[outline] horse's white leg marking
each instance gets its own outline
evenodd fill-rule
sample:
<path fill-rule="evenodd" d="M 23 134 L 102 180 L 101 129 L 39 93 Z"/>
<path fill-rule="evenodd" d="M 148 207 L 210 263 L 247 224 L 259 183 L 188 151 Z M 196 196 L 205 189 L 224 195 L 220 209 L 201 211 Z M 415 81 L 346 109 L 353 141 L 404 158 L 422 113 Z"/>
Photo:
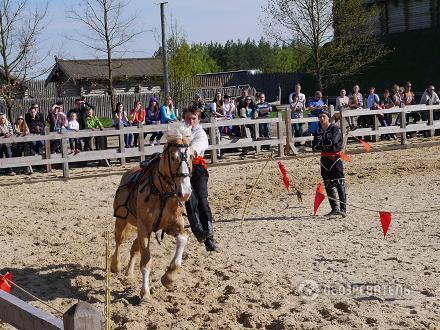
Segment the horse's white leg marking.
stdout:
<path fill-rule="evenodd" d="M 178 270 L 182 264 L 182 257 L 184 249 L 187 243 L 188 239 L 187 235 L 183 234 L 178 234 L 176 237 L 176 251 L 174 256 L 170 264 L 170 265 L 161 279 L 161 283 L 168 288 L 172 287 L 172 285 L 176 278 L 176 274 Z"/>
<path fill-rule="evenodd" d="M 170 269 L 173 269 L 178 268 L 182 266 L 182 256 L 186 245 L 188 240 L 188 236 L 185 234 L 178 234 L 176 237 L 176 249 L 175 254 L 170 264 Z"/>
<path fill-rule="evenodd" d="M 140 295 L 141 299 L 150 295 L 149 284 L 149 275 L 151 270 L 152 264 L 152 260 L 149 247 L 150 241 L 150 235 L 148 234 L 144 224 L 142 222 L 138 222 L 138 237 L 140 246 L 141 254 L 140 266 L 142 274 L 142 284 L 141 291 Z"/>

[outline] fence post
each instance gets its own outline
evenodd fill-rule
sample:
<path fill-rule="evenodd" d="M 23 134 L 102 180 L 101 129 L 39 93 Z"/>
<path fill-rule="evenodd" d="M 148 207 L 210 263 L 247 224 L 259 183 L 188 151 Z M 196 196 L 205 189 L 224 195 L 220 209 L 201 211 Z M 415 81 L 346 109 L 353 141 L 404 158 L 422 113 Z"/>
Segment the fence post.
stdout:
<path fill-rule="evenodd" d="M 346 118 L 343 116 L 346 110 L 345 111 L 345 107 L 341 107 L 340 110 L 340 125 L 342 137 L 343 145 L 343 149 L 345 149 L 348 141 L 348 137 L 347 122 Z"/>
<path fill-rule="evenodd" d="M 145 149 L 143 131 L 143 123 L 141 122 L 139 123 L 138 124 L 138 130 L 139 134 L 138 139 L 138 145 L 140 156 L 140 160 L 141 162 L 145 160 Z"/>
<path fill-rule="evenodd" d="M 119 128 L 120 133 L 119 136 L 119 150 L 121 154 L 121 156 L 120 161 L 121 165 L 125 165 L 126 161 L 126 159 L 124 155 L 125 151 L 125 145 L 124 136 L 124 132 L 123 132 L 125 128 L 123 124 L 122 126 L 120 123 Z"/>
<path fill-rule="evenodd" d="M 406 145 L 408 142 L 407 143 L 406 128 L 406 120 L 405 107 L 402 107 L 399 115 L 400 117 L 400 126 L 403 131 L 401 133 L 401 143 L 402 145 Z"/>
<path fill-rule="evenodd" d="M 428 125 L 431 126 L 435 125 L 434 124 L 434 109 L 430 108 L 432 109 L 429 109 Z M 429 132 L 429 135 L 430 137 L 434 137 L 435 133 L 435 129 L 433 128 L 431 128 Z"/>
<path fill-rule="evenodd" d="M 65 312 L 63 316 L 63 320 L 64 330 L 89 330 L 102 329 L 102 322 L 101 318 L 100 313 L 95 307 L 88 303 L 83 301 L 79 301 L 79 302 L 71 307 Z"/>
<path fill-rule="evenodd" d="M 210 138 L 212 147 L 211 156 L 211 163 L 216 163 L 217 161 L 217 150 L 216 137 L 215 130 L 219 128 L 218 127 L 212 126 L 209 131 L 210 133 Z M 215 121 L 216 123 L 216 118 L 213 116 L 211 116 L 210 119 L 210 123 L 214 125 Z"/>
<path fill-rule="evenodd" d="M 260 132 L 259 131 L 259 124 L 256 118 L 254 118 L 255 122 L 254 127 L 255 140 L 256 142 L 259 141 Z M 256 149 L 256 154 L 257 154 L 261 151 L 261 147 L 260 145 L 256 145 L 255 151 Z"/>
<path fill-rule="evenodd" d="M 65 129 L 62 129 L 61 132 L 62 137 L 61 142 L 62 159 L 63 161 L 62 165 L 63 173 L 63 177 L 65 178 L 69 178 L 69 170 L 68 155 L 67 148 L 68 140 L 65 136 L 66 132 Z"/>
<path fill-rule="evenodd" d="M 286 109 L 285 113 L 286 115 L 285 119 L 286 131 L 286 143 L 284 153 L 285 155 L 289 155 L 291 150 L 295 156 L 299 153 L 294 145 L 294 141 L 292 141 L 292 135 L 291 110 L 289 105 Z"/>
<path fill-rule="evenodd" d="M 51 153 L 50 142 L 52 141 L 48 140 L 44 140 L 45 142 L 45 159 L 50 159 L 51 157 Z M 51 164 L 47 164 L 46 167 L 46 169 L 47 173 L 51 172 L 52 167 Z M 50 132 L 49 127 L 45 127 L 45 134 L 46 138 L 48 136 Z"/>
<path fill-rule="evenodd" d="M 379 128 L 379 123 L 378 118 L 377 116 L 379 115 L 373 115 L 373 127 L 374 131 L 377 131 Z M 375 134 L 373 137 L 373 142 L 377 142 L 379 139 L 379 134 Z"/>
<path fill-rule="evenodd" d="M 276 125 L 277 127 L 277 137 L 279 141 L 278 150 L 278 157 L 281 157 L 283 154 L 284 147 L 283 138 L 284 132 L 283 127 L 284 127 L 283 123 L 282 112 L 280 111 L 279 110 L 277 114 L 278 120 Z"/>

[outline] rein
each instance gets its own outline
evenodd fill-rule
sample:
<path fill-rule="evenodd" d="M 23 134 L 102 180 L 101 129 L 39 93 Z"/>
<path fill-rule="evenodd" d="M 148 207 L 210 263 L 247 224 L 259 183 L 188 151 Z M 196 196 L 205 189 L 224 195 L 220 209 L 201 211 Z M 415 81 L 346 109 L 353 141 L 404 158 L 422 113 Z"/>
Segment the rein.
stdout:
<path fill-rule="evenodd" d="M 164 208 L 168 199 L 172 198 L 176 198 L 179 204 L 179 205 L 183 207 L 183 204 L 178 197 L 177 192 L 177 188 L 174 179 L 177 177 L 191 177 L 191 172 L 190 167 L 188 161 L 188 148 L 191 146 L 188 144 L 168 143 L 164 151 L 164 154 L 166 151 L 168 158 L 168 166 L 171 179 L 165 175 L 160 172 L 159 167 L 157 170 L 160 187 L 160 191 L 156 186 L 152 178 L 149 180 L 151 185 L 151 193 L 145 199 L 145 203 L 149 198 L 151 194 L 159 195 L 160 203 L 160 212 L 158 217 L 153 225 L 153 231 L 156 232 L 159 228 Z M 171 162 L 170 147 L 177 147 L 179 155 L 180 161 L 178 167 L 174 173 L 171 168 Z M 179 173 L 183 162 L 185 162 L 189 171 L 188 173 Z M 173 189 L 169 192 L 164 192 L 164 187 L 163 180 Z M 179 148 L 186 148 L 183 152 Z M 156 236 L 156 237 L 160 245 L 160 242 Z M 163 232 L 162 235 L 163 238 Z"/>

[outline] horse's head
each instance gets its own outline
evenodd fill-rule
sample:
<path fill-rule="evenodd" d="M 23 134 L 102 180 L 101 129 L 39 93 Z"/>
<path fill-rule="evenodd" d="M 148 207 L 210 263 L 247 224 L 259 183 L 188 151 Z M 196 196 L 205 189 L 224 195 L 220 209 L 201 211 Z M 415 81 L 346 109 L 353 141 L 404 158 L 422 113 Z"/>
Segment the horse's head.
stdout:
<path fill-rule="evenodd" d="M 190 179 L 192 168 L 193 151 L 191 147 L 192 134 L 191 133 L 191 128 L 183 125 L 170 129 L 167 133 L 167 144 L 165 145 L 163 155 L 159 167 L 161 173 L 171 181 L 174 191 L 181 202 L 189 200 L 192 192 Z"/>

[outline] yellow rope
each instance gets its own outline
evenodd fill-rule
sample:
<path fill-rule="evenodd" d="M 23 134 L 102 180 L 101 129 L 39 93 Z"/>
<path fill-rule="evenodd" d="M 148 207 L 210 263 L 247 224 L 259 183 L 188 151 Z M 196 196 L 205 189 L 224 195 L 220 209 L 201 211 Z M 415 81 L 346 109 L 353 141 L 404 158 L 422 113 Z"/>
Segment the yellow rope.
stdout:
<path fill-rule="evenodd" d="M 111 315 L 110 308 L 111 299 L 110 294 L 110 232 L 106 230 L 105 234 L 106 252 L 106 283 L 105 287 L 106 291 L 106 304 L 105 308 L 106 322 L 106 330 L 110 330 L 110 323 L 111 325 L 110 319 Z"/>
<path fill-rule="evenodd" d="M 262 168 L 256 179 L 248 196 L 248 198 L 245 205 L 245 208 L 244 208 L 241 220 L 241 226 L 243 226 L 243 223 L 247 208 L 248 208 L 252 195 L 255 188 L 261 175 L 266 167 L 270 161 L 271 160 L 273 160 L 272 153 L 268 158 L 266 162 Z"/>

